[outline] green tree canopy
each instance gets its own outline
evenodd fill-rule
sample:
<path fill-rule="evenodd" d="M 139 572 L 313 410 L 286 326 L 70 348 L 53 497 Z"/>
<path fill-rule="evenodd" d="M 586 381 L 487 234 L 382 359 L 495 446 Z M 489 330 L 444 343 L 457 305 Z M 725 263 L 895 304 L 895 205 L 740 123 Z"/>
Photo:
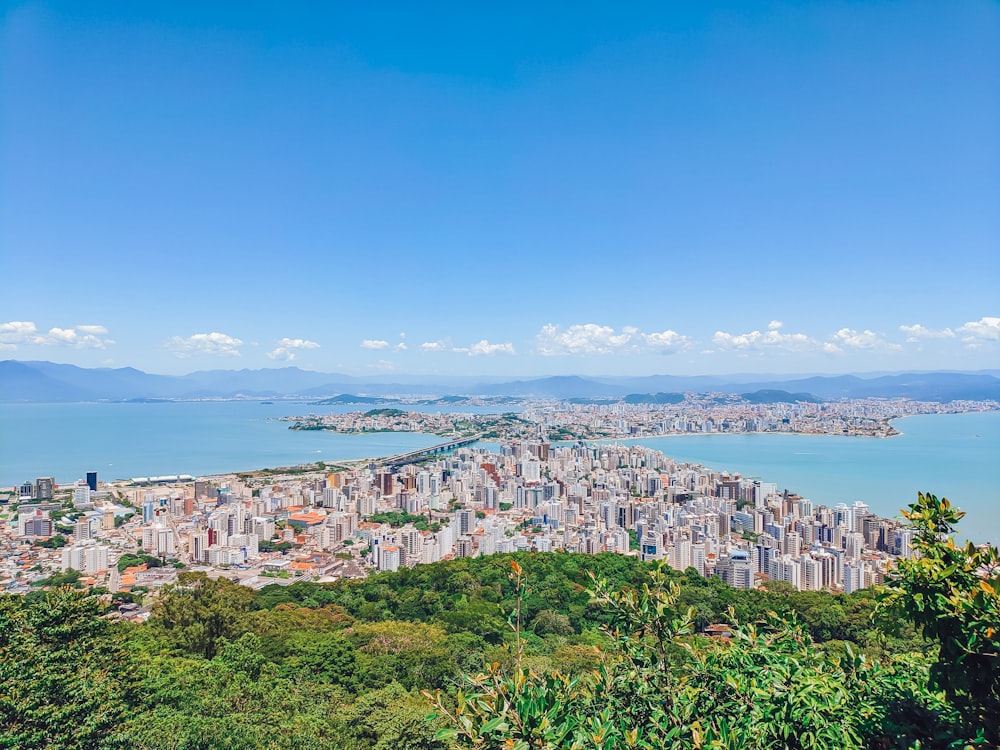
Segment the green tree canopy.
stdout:
<path fill-rule="evenodd" d="M 952 506 L 947 499 L 920 493 L 917 501 L 902 513 L 914 529 L 913 556 L 899 561 L 879 601 L 883 613 L 912 621 L 926 637 L 938 645 L 938 653 L 931 674 L 934 685 L 945 690 L 949 698 L 960 709 L 970 731 L 980 732 L 992 745 L 1000 745 L 1000 557 L 997 546 L 956 545 L 953 537 L 958 522 L 965 514 Z"/>
<path fill-rule="evenodd" d="M 129 683 L 124 669 L 125 657 L 120 641 L 109 622 L 99 617 L 97 598 L 65 587 L 45 593 L 42 597 L 0 596 L 0 747 L 28 750 L 48 748 L 71 750 L 96 748 L 128 713 L 124 697 Z"/>
<path fill-rule="evenodd" d="M 192 654 L 197 654 L 209 659 L 215 656 L 222 639 L 234 640 L 249 630 L 249 614 L 253 606 L 254 596 L 253 592 L 224 578 L 210 579 L 204 573 L 184 572 L 179 574 L 177 584 L 166 587 L 157 601 L 151 623 L 176 649 Z"/>

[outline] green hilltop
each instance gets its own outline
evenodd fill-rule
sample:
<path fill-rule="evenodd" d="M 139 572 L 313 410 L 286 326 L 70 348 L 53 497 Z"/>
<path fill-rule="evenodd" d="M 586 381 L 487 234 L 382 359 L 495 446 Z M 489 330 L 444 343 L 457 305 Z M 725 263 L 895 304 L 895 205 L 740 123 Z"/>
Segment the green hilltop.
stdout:
<path fill-rule="evenodd" d="M 748 591 L 614 554 L 524 553 L 447 561 L 333 584 L 268 585 L 258 592 L 198 573 L 184 573 L 156 599 L 151 618 L 142 625 L 106 617 L 131 597 L 94 595 L 65 586 L 24 596 L 0 595 L 0 747 L 19 748 L 385 748 L 834 748 L 987 747 L 1000 743 L 995 717 L 1000 709 L 1000 558 L 995 547 L 959 547 L 944 538 L 961 516 L 947 501 L 924 495 L 908 511 L 918 557 L 902 561 L 883 589 L 848 595 L 798 591 L 781 582 Z"/>

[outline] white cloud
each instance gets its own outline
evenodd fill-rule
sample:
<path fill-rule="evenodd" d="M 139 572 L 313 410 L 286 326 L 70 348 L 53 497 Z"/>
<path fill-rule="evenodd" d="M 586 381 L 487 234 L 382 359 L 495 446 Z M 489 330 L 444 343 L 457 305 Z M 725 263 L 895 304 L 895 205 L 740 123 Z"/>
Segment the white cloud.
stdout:
<path fill-rule="evenodd" d="M 47 339 L 46 343 L 70 345 L 75 344 L 78 334 L 73 328 L 66 329 L 53 327 L 43 336 L 36 337 L 40 339 Z"/>
<path fill-rule="evenodd" d="M 492 344 L 487 339 L 483 339 L 470 346 L 454 346 L 447 340 L 430 341 L 424 342 L 420 345 L 421 351 L 434 352 L 446 352 L 466 354 L 472 356 L 494 355 L 500 353 L 515 355 L 516 353 L 513 344 L 509 342 Z"/>
<path fill-rule="evenodd" d="M 16 350 L 18 345 L 34 343 L 33 339 L 37 337 L 37 330 L 34 322 L 22 321 L 10 321 L 12 322 L 0 323 L 0 350 Z"/>
<path fill-rule="evenodd" d="M 620 333 L 611 327 L 592 323 L 571 325 L 563 331 L 559 325 L 546 324 L 537 335 L 539 353 L 546 356 L 565 354 L 608 354 L 619 351 L 627 345 L 637 329 L 625 327 Z"/>
<path fill-rule="evenodd" d="M 799 351 L 816 347 L 817 342 L 805 334 L 800 333 L 784 334 L 779 334 L 774 331 L 770 331 L 766 336 L 768 344 L 795 351 Z"/>
<path fill-rule="evenodd" d="M 173 351 L 178 358 L 186 358 L 196 354 L 206 354 L 218 356 L 240 356 L 239 347 L 243 344 L 243 340 L 218 332 L 195 334 L 186 338 L 175 336 L 165 342 L 165 347 Z"/>
<path fill-rule="evenodd" d="M 955 333 L 950 328 L 946 328 L 939 330 L 929 329 L 918 323 L 913 325 L 900 325 L 898 329 L 907 336 L 906 341 L 909 343 L 918 343 L 926 339 L 936 339 L 955 338 Z"/>
<path fill-rule="evenodd" d="M 622 350 L 627 347 L 639 329 L 632 327 L 623 327 L 620 333 L 611 327 L 589 323 L 583 324 L 571 325 L 565 332 L 559 333 L 554 326 L 547 326 L 543 328 L 543 333 L 551 333 L 551 339 L 561 345 L 570 353 L 597 353 L 604 354 Z"/>
<path fill-rule="evenodd" d="M 536 336 L 538 354 L 545 356 L 568 355 L 599 355 L 633 353 L 652 351 L 666 353 L 689 347 L 689 338 L 669 329 L 661 332 L 644 333 L 634 326 L 624 326 L 619 332 L 609 326 L 588 323 L 571 325 L 566 328 L 553 324 L 546 324 Z"/>
<path fill-rule="evenodd" d="M 964 334 L 962 340 L 968 345 L 973 347 L 977 346 L 986 341 L 1000 341 L 1000 317 L 983 317 L 978 321 L 968 322 L 961 326 L 957 329 L 959 333 Z"/>
<path fill-rule="evenodd" d="M 401 341 L 392 348 L 396 351 L 405 351 L 408 347 L 404 341 Z"/>
<path fill-rule="evenodd" d="M 383 359 L 369 366 L 372 370 L 373 369 L 384 371 L 391 371 L 397 369 L 394 363 L 388 360 Z"/>
<path fill-rule="evenodd" d="M 488 340 L 484 339 L 468 348 L 468 352 L 469 356 L 473 356 L 492 355 L 502 353 L 512 355 L 516 354 L 512 343 L 508 342 L 504 343 L 491 344 Z"/>
<path fill-rule="evenodd" d="M 716 331 L 713 337 L 713 343 L 724 348 L 748 348 L 757 345 L 762 336 L 761 331 L 755 330 L 751 332 L 742 334 L 731 334 L 727 332 L 720 331 Z"/>
<path fill-rule="evenodd" d="M 286 338 L 282 338 L 276 342 L 277 345 L 275 349 L 267 353 L 267 356 L 272 359 L 280 359 L 286 361 L 291 361 L 295 359 L 295 350 L 304 349 L 315 349 L 320 347 L 319 343 L 298 338 L 294 339 Z"/>
<path fill-rule="evenodd" d="M 94 325 L 80 325 L 68 328 L 53 327 L 44 333 L 39 332 L 34 322 L 26 321 L 13 321 L 0 324 L 0 349 L 11 350 L 16 349 L 18 345 L 57 346 L 70 346 L 80 349 L 88 348 L 103 349 L 108 345 L 116 342 L 103 336 L 108 332 L 104 326 Z"/>
<path fill-rule="evenodd" d="M 366 339 L 361 342 L 361 348 L 376 350 L 387 348 L 389 346 L 389 342 L 385 340 L 371 339 Z"/>
<path fill-rule="evenodd" d="M 10 344 L 27 343 L 29 338 L 36 333 L 36 327 L 33 322 L 21 321 L 11 321 L 13 322 L 0 323 L 0 341 Z"/>
<path fill-rule="evenodd" d="M 279 346 L 298 349 L 315 349 L 320 348 L 320 345 L 316 342 L 299 338 L 294 339 L 286 338 L 282 338 L 277 342 Z"/>
<path fill-rule="evenodd" d="M 714 335 L 712 340 L 718 346 L 724 349 L 735 349 L 739 350 L 775 348 L 791 351 L 800 351 L 813 349 L 819 346 L 818 342 L 805 334 L 799 333 L 781 333 L 779 329 L 783 325 L 778 321 L 771 321 L 766 332 L 755 330 L 746 333 L 732 334 L 722 331 L 717 331 Z"/>
<path fill-rule="evenodd" d="M 648 348 L 662 353 L 666 353 L 688 348 L 691 344 L 690 338 L 668 329 L 661 332 L 655 332 L 647 334 L 639 334 Z"/>
<path fill-rule="evenodd" d="M 832 338 L 835 345 L 841 348 L 845 347 L 849 348 L 869 350 L 880 349 L 901 349 L 899 345 L 889 343 L 879 334 L 870 330 L 859 331 L 845 327 L 837 331 Z"/>

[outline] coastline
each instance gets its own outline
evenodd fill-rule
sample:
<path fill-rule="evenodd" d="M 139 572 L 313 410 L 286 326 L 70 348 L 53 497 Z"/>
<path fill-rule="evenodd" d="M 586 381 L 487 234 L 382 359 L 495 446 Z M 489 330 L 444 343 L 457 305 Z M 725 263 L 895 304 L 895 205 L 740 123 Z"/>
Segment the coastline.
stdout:
<path fill-rule="evenodd" d="M 735 472 L 747 477 L 757 477 L 832 507 L 839 502 L 865 501 L 877 515 L 891 518 L 915 499 L 918 490 L 947 498 L 968 513 L 959 528 L 960 535 L 976 542 L 1000 543 L 1000 492 L 992 479 L 997 452 L 1000 448 L 1000 411 L 953 414 L 949 420 L 940 420 L 941 414 L 915 415 L 897 440 L 874 441 L 838 440 L 819 440 L 829 435 L 774 434 L 766 440 L 757 436 L 768 433 L 748 433 L 729 439 L 683 441 L 679 435 L 611 441 L 657 448 L 675 461 L 702 465 L 721 472 Z"/>
<path fill-rule="evenodd" d="M 624 437 L 581 439 L 587 442 L 616 442 L 653 439 L 684 438 L 740 437 L 745 436 L 763 436 L 767 435 L 784 436 L 797 436 L 823 438 L 846 438 L 868 440 L 884 440 L 898 437 L 904 433 L 898 431 L 891 435 L 839 434 L 835 433 L 778 431 L 745 431 L 743 432 L 717 432 L 705 433 L 701 432 L 683 433 L 678 432 Z"/>
<path fill-rule="evenodd" d="M 295 406 L 232 402 L 228 404 L 191 403 L 172 407 L 99 404 L 0 409 L 0 476 L 7 490 L 38 477 L 54 476 L 61 485 L 71 484 L 95 470 L 102 481 L 113 476 L 125 480 L 159 474 L 210 476 L 242 474 L 268 469 L 364 460 L 407 452 L 442 442 L 439 436 L 421 433 L 374 433 L 347 436 L 326 431 L 291 431 L 259 417 L 290 414 Z M 866 441 L 847 439 L 861 436 L 767 432 L 745 433 L 677 433 L 650 437 L 625 436 L 593 439 L 595 445 L 637 442 L 655 447 L 672 458 L 773 481 L 823 503 L 863 500 L 883 515 L 892 516 L 921 490 L 944 496 L 971 512 L 967 524 L 977 524 L 985 537 L 1000 539 L 1000 497 L 992 479 L 1000 436 L 1000 411 L 954 413 L 949 420 L 937 412 L 909 420 L 897 440 Z M 684 439 L 724 436 L 724 440 Z"/>

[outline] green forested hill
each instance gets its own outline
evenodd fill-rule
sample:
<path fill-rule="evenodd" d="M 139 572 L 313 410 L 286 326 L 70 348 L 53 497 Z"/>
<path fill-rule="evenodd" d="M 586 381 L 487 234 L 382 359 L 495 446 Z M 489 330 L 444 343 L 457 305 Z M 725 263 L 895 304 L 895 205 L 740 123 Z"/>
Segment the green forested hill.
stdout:
<path fill-rule="evenodd" d="M 366 579 L 325 586 L 309 583 L 265 587 L 258 596 L 258 604 L 266 609 L 287 601 L 306 606 L 337 604 L 359 620 L 376 621 L 392 619 L 439 624 L 450 632 L 472 632 L 491 644 L 502 642 L 511 632 L 505 618 L 516 608 L 516 590 L 509 577 L 511 560 L 519 562 L 529 583 L 521 604 L 525 634 L 575 636 L 592 633 L 609 624 L 608 610 L 593 600 L 591 574 L 617 588 L 636 587 L 646 583 L 653 565 L 630 557 L 608 553 L 593 556 L 556 552 L 552 553 L 524 553 L 455 560 L 370 576 Z M 771 610 L 784 618 L 800 620 L 816 641 L 847 640 L 859 645 L 875 645 L 883 635 L 872 625 L 873 595 L 869 590 L 848 596 L 817 592 L 800 592 L 783 583 L 772 583 L 768 590 L 748 591 L 731 588 L 716 578 L 705 579 L 692 569 L 686 574 L 666 570 L 667 578 L 680 584 L 679 606 L 693 608 L 696 628 L 730 618 L 730 606 L 739 621 L 755 621 Z M 551 633 L 554 616 L 561 625 Z"/>
<path fill-rule="evenodd" d="M 996 550 L 959 549 L 939 542 L 935 533 L 958 518 L 942 500 L 921 498 L 912 518 L 926 526 L 924 559 L 906 564 L 878 602 L 870 591 L 849 596 L 798 592 L 781 585 L 765 591 L 739 591 L 693 573 L 681 574 L 615 555 L 525 554 L 454 560 L 332 585 L 301 583 L 255 591 L 190 573 L 160 597 L 149 622 L 139 625 L 105 618 L 102 598 L 65 588 L 23 597 L 0 596 L 0 748 L 403 748 L 912 747 L 961 747 L 980 733 L 985 747 L 999 742 L 989 717 L 998 706 Z M 698 634 L 708 623 L 730 623 L 733 638 L 718 641 Z"/>

